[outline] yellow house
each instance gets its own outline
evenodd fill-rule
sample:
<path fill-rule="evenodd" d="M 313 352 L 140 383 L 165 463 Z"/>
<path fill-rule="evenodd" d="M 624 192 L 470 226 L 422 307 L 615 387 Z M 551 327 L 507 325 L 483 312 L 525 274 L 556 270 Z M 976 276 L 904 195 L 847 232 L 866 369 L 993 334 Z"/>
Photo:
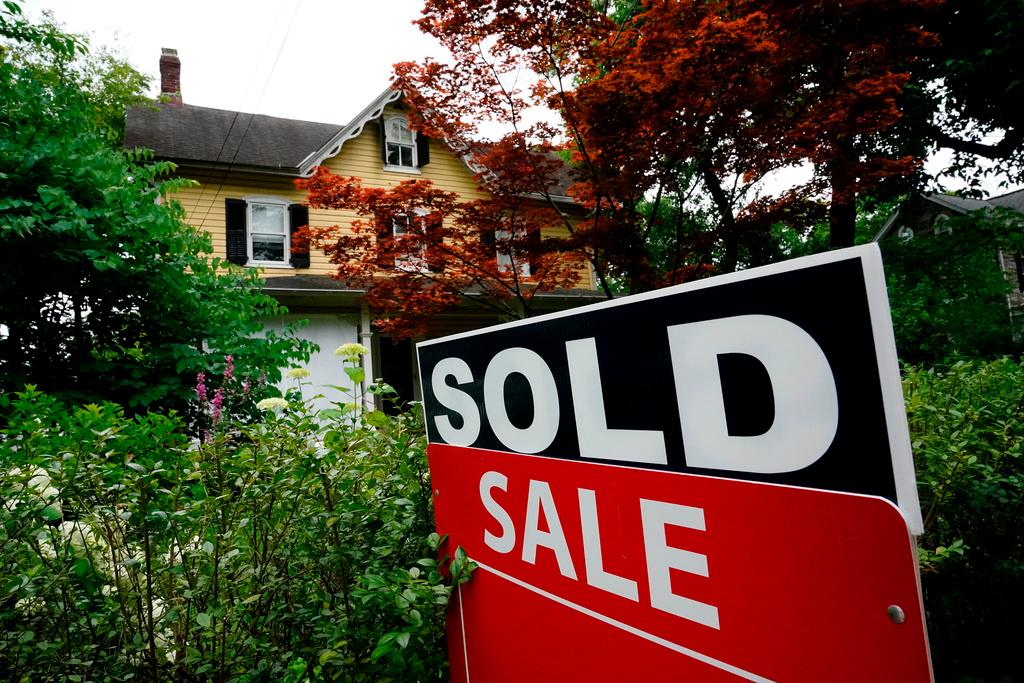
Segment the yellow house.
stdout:
<path fill-rule="evenodd" d="M 384 337 L 374 330 L 364 292 L 332 278 L 334 268 L 322 253 L 292 254 L 290 233 L 301 226 L 322 227 L 349 224 L 357 215 L 342 211 L 309 209 L 293 181 L 310 176 L 319 165 L 337 175 L 360 177 L 366 186 L 388 187 L 413 177 L 428 179 L 440 188 L 470 200 L 484 195 L 467 163 L 440 141 L 429 139 L 410 129 L 400 91 L 385 90 L 351 121 L 341 126 L 185 105 L 180 92 L 180 62 L 174 50 L 164 49 L 160 61 L 162 104 L 130 109 L 126 121 L 125 146 L 153 149 L 157 157 L 175 162 L 180 176 L 195 180 L 199 184 L 172 197 L 183 205 L 189 223 L 211 235 L 215 255 L 262 273 L 265 291 L 287 306 L 290 312 L 284 319 L 265 322 L 273 329 L 291 321 L 308 320 L 302 334 L 321 347 L 309 364 L 315 389 L 324 393 L 324 402 L 347 399 L 326 386 L 347 383 L 333 350 L 344 343 L 357 342 L 372 350 L 363 360 L 367 378 L 384 378 L 407 400 L 420 396 L 413 342 Z M 496 315 L 461 308 L 434 321 L 435 335 L 500 323 Z M 600 299 L 587 281 L 584 288 L 536 295 L 535 307 L 540 310 L 560 310 Z M 569 213 L 574 207 L 566 192 L 566 186 L 551 189 L 552 198 Z"/>

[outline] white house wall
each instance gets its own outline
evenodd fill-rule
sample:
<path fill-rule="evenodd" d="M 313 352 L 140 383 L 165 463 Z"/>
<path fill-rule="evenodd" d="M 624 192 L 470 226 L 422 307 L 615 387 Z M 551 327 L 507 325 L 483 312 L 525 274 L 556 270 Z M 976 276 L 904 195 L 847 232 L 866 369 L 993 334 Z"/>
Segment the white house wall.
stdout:
<path fill-rule="evenodd" d="M 355 400 L 351 381 L 343 370 L 342 359 L 334 355 L 335 348 L 347 343 L 360 343 L 358 319 L 355 315 L 306 313 L 287 315 L 277 319 L 264 321 L 265 328 L 279 333 L 285 324 L 308 320 L 308 324 L 299 330 L 299 336 L 318 345 L 320 350 L 313 353 L 308 363 L 303 366 L 310 371 L 311 376 L 302 380 L 304 398 L 312 401 L 314 408 L 318 410 L 333 407 L 333 403 L 347 403 Z M 296 387 L 296 380 L 285 376 L 279 386 L 282 392 Z M 332 388 L 332 385 L 343 387 L 347 392 Z M 286 374 L 289 368 L 284 368 L 281 374 Z"/>

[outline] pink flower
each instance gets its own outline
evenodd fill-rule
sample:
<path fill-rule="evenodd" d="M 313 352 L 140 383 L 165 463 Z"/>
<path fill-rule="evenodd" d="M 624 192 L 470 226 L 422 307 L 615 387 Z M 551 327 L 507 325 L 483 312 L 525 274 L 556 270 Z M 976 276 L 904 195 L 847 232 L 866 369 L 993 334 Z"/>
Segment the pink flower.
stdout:
<path fill-rule="evenodd" d="M 220 420 L 224 397 L 223 388 L 218 388 L 211 403 L 211 416 L 214 423 L 218 422 Z"/>
<path fill-rule="evenodd" d="M 196 378 L 196 397 L 200 404 L 205 403 L 207 399 L 207 391 L 205 383 L 205 373 L 199 372 Z"/>
<path fill-rule="evenodd" d="M 225 356 L 224 384 L 228 383 L 232 379 L 234 372 L 234 361 L 233 356 L 229 354 Z"/>

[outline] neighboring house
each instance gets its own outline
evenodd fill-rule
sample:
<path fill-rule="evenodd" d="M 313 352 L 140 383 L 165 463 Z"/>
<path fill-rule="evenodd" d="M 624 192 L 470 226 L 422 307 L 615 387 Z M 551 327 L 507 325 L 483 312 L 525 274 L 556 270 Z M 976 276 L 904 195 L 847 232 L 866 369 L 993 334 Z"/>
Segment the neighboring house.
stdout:
<path fill-rule="evenodd" d="M 211 234 L 215 256 L 261 271 L 267 292 L 289 308 L 288 317 L 266 323 L 272 329 L 290 321 L 309 320 L 302 334 L 321 348 L 308 364 L 316 390 L 325 393 L 325 402 L 352 399 L 324 386 L 348 384 L 333 350 L 343 343 L 359 342 L 372 350 L 363 360 L 367 378 L 382 378 L 394 386 L 405 399 L 419 398 L 413 342 L 382 337 L 373 329 L 364 291 L 329 277 L 335 270 L 322 253 L 290 253 L 290 233 L 304 225 L 315 227 L 346 224 L 358 217 L 353 213 L 304 207 L 305 194 L 294 187 L 294 179 L 310 176 L 320 164 L 339 175 L 360 177 L 366 185 L 390 186 L 413 177 L 429 179 L 437 186 L 470 199 L 484 196 L 467 164 L 438 140 L 431 140 L 410 130 L 400 92 L 387 89 L 345 126 L 294 120 L 185 105 L 180 93 L 180 62 L 174 50 L 164 49 L 160 60 L 162 104 L 130 109 L 126 121 L 125 146 L 153 149 L 158 158 L 174 161 L 180 176 L 198 181 L 198 186 L 177 193 L 173 198 L 184 206 L 188 223 Z M 439 317 L 433 327 L 437 335 L 499 323 L 498 318 L 467 307 Z M 535 309 L 558 310 L 597 300 L 594 289 L 581 289 L 537 295 Z M 566 187 L 550 191 L 572 211 Z"/>
<path fill-rule="evenodd" d="M 984 200 L 971 199 L 936 193 L 916 195 L 903 203 L 887 221 L 873 240 L 877 241 L 887 238 L 910 239 L 922 235 L 950 233 L 954 230 L 949 221 L 951 217 L 965 215 L 972 212 L 1000 208 L 1011 209 L 1021 214 L 1016 228 L 1024 232 L 1024 188 Z M 1016 338 L 1020 339 L 1024 334 L 1024 256 L 1021 251 L 1009 251 L 1000 248 L 993 253 L 1012 288 L 1007 297 L 1010 321 Z"/>

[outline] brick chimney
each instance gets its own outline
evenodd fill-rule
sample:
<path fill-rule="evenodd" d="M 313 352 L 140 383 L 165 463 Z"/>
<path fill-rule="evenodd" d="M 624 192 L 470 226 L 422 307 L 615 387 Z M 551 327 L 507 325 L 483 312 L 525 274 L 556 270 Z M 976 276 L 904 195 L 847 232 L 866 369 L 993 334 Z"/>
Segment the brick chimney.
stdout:
<path fill-rule="evenodd" d="M 180 84 L 180 74 L 181 66 L 176 49 L 163 48 L 159 62 L 161 83 L 161 100 L 173 106 L 182 107 L 183 103 Z"/>

